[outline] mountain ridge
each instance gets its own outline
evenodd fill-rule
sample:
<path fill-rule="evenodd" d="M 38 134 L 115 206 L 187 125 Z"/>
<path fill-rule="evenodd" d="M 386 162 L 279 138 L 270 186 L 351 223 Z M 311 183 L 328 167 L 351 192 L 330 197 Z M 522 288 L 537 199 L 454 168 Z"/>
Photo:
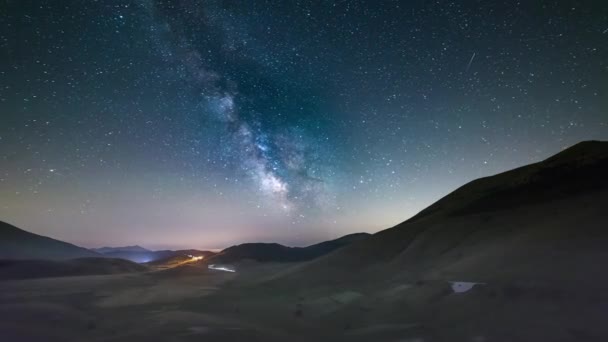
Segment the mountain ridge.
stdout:
<path fill-rule="evenodd" d="M 138 245 L 130 245 L 132 246 L 112 247 L 106 246 L 99 248 L 91 248 L 91 250 L 98 253 L 105 254 L 119 252 L 151 252 L 151 250 L 142 247 Z"/>
<path fill-rule="evenodd" d="M 484 192 L 497 191 L 517 191 L 519 187 L 533 184 L 537 187 L 550 187 L 553 183 L 576 176 L 571 173 L 576 171 L 580 166 L 589 169 L 584 177 L 577 177 L 581 181 L 571 185 L 563 192 L 572 192 L 589 190 L 598 184 L 604 186 L 608 185 L 608 179 L 601 174 L 608 166 L 608 142 L 596 141 L 591 141 L 583 141 L 563 150 L 556 154 L 541 161 L 523 166 L 493 175 L 476 179 L 465 184 L 435 202 L 405 222 L 417 220 L 442 210 L 454 210 L 454 204 L 446 202 L 466 201 L 467 197 L 478 197 L 474 200 L 480 202 L 488 199 L 481 196 Z M 536 193 L 535 204 L 549 199 L 545 197 L 540 197 Z M 465 207 L 455 213 L 466 213 Z M 517 197 L 521 194 L 513 193 L 508 196 Z M 557 196 L 561 194 L 551 193 Z M 533 189 L 538 191 L 543 189 Z"/>
<path fill-rule="evenodd" d="M 261 262 L 298 262 L 311 260 L 334 251 L 344 246 L 363 240 L 372 235 L 368 233 L 352 233 L 336 239 L 321 242 L 304 247 L 292 247 L 286 246 L 276 243 L 246 243 L 232 246 L 225 249 L 208 259 L 208 263 L 230 263 L 242 260 L 249 259 Z"/>
<path fill-rule="evenodd" d="M 26 231 L 8 223 L 0 221 L 0 259 L 67 259 L 83 257 L 100 257 L 101 255 L 85 248 L 77 246 L 73 244 Z"/>
<path fill-rule="evenodd" d="M 608 231 L 605 226 L 608 221 L 608 142 L 593 142 L 576 145 L 540 162 L 467 183 L 425 209 L 419 215 L 375 234 L 360 242 L 343 247 L 334 252 L 280 271 L 246 289 L 238 288 L 217 299 L 217 303 L 238 302 L 253 308 L 271 305 L 277 294 L 293 299 L 290 303 L 298 320 L 308 319 L 315 329 L 332 329 L 338 334 L 360 331 L 355 327 L 370 327 L 370 334 L 355 340 L 401 340 L 410 332 L 413 340 L 436 341 L 602 341 L 608 332 L 602 319 L 605 308 L 608 277 L 604 269 L 608 261 Z M 414 323 L 419 328 L 400 331 L 391 328 L 403 326 L 404 321 Z M 277 312 L 285 313 L 290 307 L 277 305 Z M 458 292 L 455 287 L 467 285 L 466 291 Z M 282 319 L 278 313 L 274 320 Z"/>
<path fill-rule="evenodd" d="M 363 242 L 344 247 L 334 253 L 311 261 L 283 275 L 287 279 L 296 279 L 305 283 L 312 278 L 328 280 L 352 276 L 349 270 L 358 269 L 357 275 L 364 274 L 367 267 L 372 274 L 388 272 L 382 268 L 409 267 L 413 270 L 421 270 L 435 258 L 443 259 L 452 252 L 463 257 L 475 252 L 457 252 L 472 243 L 472 239 L 482 239 L 488 246 L 512 243 L 510 239 L 535 239 L 525 243 L 532 245 L 533 241 L 542 240 L 542 234 L 561 240 L 564 235 L 584 239 L 587 233 L 604 237 L 604 233 L 600 228 L 607 220 L 604 208 L 608 208 L 608 176 L 608 142 L 591 141 L 577 144 L 543 161 L 472 181 L 460 187 L 429 206 L 413 217 L 397 225 L 374 234 Z M 577 230 L 578 225 L 572 220 L 575 212 L 585 231 Z M 504 236 L 504 241 L 497 240 L 490 232 Z M 549 178 L 551 186 L 546 187 L 544 178 Z M 583 191 L 571 190 L 583 184 Z M 315 276 L 303 276 L 312 272 Z"/>

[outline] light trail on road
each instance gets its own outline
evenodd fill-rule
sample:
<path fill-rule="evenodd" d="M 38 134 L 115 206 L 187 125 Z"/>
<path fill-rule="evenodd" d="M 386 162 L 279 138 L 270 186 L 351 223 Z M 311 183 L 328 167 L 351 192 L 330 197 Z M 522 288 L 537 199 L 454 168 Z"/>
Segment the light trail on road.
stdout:
<path fill-rule="evenodd" d="M 208 266 L 209 269 L 222 271 L 229 272 L 236 272 L 235 270 L 224 266 L 217 266 L 213 264 L 212 264 Z"/>

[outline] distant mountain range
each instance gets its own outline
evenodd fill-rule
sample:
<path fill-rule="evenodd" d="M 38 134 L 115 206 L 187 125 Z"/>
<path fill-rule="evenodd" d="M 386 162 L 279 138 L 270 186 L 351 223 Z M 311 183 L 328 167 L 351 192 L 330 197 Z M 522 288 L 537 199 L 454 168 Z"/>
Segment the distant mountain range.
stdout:
<path fill-rule="evenodd" d="M 151 252 L 151 251 L 147 249 L 137 245 L 133 245 L 135 246 L 116 247 L 112 247 L 92 248 L 91 250 L 97 253 L 104 254 L 114 253 L 125 252 L 143 252 L 141 253 Z"/>
<path fill-rule="evenodd" d="M 5 222 L 0 222 L 0 260 L 64 260 L 80 258 L 100 258 L 123 259 L 139 263 L 142 263 L 166 259 L 176 256 L 191 255 L 208 257 L 215 254 L 214 252 L 197 250 L 193 249 L 172 251 L 168 250 L 152 251 L 136 245 L 132 246 L 118 247 L 105 247 L 93 249 L 87 249 L 65 242 L 25 231 Z"/>
<path fill-rule="evenodd" d="M 7 223 L 0 222 L 0 259 L 30 259 L 63 260 L 78 258 L 102 258 L 123 259 L 138 263 L 149 263 L 156 266 L 174 264 L 190 255 L 195 256 L 203 256 L 211 262 L 222 263 L 230 263 L 247 259 L 263 262 L 294 262 L 311 260 L 349 244 L 366 238 L 370 234 L 360 233 L 348 235 L 341 238 L 305 247 L 289 247 L 274 243 L 249 243 L 230 247 L 219 253 L 192 249 L 186 250 L 166 250 L 152 251 L 137 245 L 120 247 L 106 247 L 91 249 L 82 248 L 65 242 L 38 235 L 22 230 Z"/>
<path fill-rule="evenodd" d="M 0 222 L 0 280 L 33 278 L 122 273 L 129 272 L 139 272 L 147 270 L 148 268 L 126 260 L 110 258 L 96 252 L 61 241 L 28 232 L 4 222 Z"/>
<path fill-rule="evenodd" d="M 225 249 L 208 259 L 207 262 L 212 263 L 232 263 L 243 260 L 252 260 L 260 262 L 297 262 L 308 261 L 330 253 L 337 249 L 345 246 L 365 239 L 371 235 L 367 233 L 354 233 L 337 239 L 324 242 L 305 247 L 289 247 L 275 243 L 247 243 L 230 247 Z"/>
<path fill-rule="evenodd" d="M 260 262 L 295 262 L 308 261 L 331 252 L 337 249 L 371 236 L 367 233 L 355 233 L 333 240 L 323 242 L 306 247 L 290 247 L 275 243 L 247 243 L 227 248 L 218 253 L 193 249 L 185 250 L 166 250 L 152 251 L 137 245 L 121 247 L 105 247 L 92 250 L 106 257 L 119 258 L 159 267 L 176 264 L 187 259 L 188 255 L 205 257 L 205 262 L 212 263 L 232 263 L 243 260 L 252 260 Z"/>
<path fill-rule="evenodd" d="M 88 257 L 100 257 L 101 255 L 93 251 L 68 243 L 25 231 L 5 222 L 0 222 L 0 259 L 46 259 L 57 260 Z"/>
<path fill-rule="evenodd" d="M 177 256 L 185 256 L 189 255 L 198 256 L 203 256 L 207 257 L 216 253 L 208 251 L 204 251 L 192 249 L 184 250 L 166 250 L 152 251 L 139 246 L 128 246 L 126 247 L 105 247 L 98 249 L 94 249 L 94 251 L 98 252 L 106 257 L 124 259 L 139 263 L 147 263 L 160 261 Z"/>

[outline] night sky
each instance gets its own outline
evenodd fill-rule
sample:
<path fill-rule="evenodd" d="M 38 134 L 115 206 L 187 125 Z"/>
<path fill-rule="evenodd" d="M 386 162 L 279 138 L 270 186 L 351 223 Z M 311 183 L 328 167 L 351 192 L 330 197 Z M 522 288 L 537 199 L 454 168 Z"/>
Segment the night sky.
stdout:
<path fill-rule="evenodd" d="M 3 0 L 0 7 L 0 219 L 30 231 L 86 246 L 139 244 L 151 248 L 222 248 L 239 242 L 270 241 L 299 246 L 359 231 L 375 232 L 401 222 L 467 181 L 541 160 L 581 140 L 608 139 L 608 1 L 296 1 L 202 1 L 186 0 L 164 1 L 57 1 Z"/>

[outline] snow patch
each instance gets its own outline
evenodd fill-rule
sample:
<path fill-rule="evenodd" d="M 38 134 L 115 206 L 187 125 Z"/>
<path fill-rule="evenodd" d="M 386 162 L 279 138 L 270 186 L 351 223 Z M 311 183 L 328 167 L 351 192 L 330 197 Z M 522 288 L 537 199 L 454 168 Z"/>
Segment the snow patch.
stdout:
<path fill-rule="evenodd" d="M 476 285 L 485 285 L 485 283 L 474 282 L 454 281 L 450 281 L 451 287 L 455 294 L 456 293 L 464 293 L 469 291 Z"/>

